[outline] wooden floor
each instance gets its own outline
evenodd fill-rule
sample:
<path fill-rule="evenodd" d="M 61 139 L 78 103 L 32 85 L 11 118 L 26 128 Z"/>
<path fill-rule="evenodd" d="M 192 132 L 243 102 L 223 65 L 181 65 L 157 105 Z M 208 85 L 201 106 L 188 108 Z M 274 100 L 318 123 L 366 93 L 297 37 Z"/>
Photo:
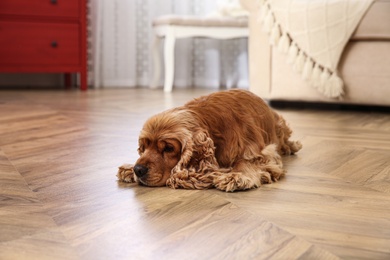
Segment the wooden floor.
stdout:
<path fill-rule="evenodd" d="M 216 190 L 174 190 L 166 187 L 150 188 L 116 182 L 117 165 L 136 160 L 137 139 L 140 128 L 147 117 L 170 107 L 180 105 L 196 96 L 209 93 L 208 90 L 176 90 L 171 94 L 163 94 L 161 90 L 133 89 L 107 89 L 83 91 L 0 91 L 0 259 L 297 259 L 390 259 L 390 113 L 300 110 L 280 110 L 294 131 L 294 138 L 302 141 L 304 148 L 295 156 L 283 158 L 288 174 L 279 182 L 246 192 L 226 193 Z"/>

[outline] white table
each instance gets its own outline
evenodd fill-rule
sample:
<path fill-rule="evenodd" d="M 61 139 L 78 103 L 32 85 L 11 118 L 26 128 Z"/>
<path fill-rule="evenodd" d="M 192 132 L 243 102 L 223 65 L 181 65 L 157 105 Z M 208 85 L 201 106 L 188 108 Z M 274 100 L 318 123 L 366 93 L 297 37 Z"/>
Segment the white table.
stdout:
<path fill-rule="evenodd" d="M 151 88 L 157 88 L 161 73 L 159 48 L 161 39 L 165 37 L 164 54 L 165 77 L 164 80 L 164 92 L 170 93 L 172 90 L 174 75 L 174 49 L 176 39 L 192 37 L 203 37 L 219 39 L 228 39 L 248 37 L 249 32 L 247 18 L 245 17 L 240 18 L 224 17 L 200 17 L 188 16 L 171 15 L 159 17 L 153 21 L 153 25 L 155 33 L 155 39 L 153 48 L 154 66 L 154 76 L 151 84 Z"/>

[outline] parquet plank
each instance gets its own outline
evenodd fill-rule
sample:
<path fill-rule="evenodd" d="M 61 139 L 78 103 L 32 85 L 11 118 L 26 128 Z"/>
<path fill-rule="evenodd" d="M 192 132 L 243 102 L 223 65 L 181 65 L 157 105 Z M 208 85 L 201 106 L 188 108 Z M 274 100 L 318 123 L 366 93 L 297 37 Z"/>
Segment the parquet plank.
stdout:
<path fill-rule="evenodd" d="M 0 231 L 0 259 L 75 259 L 79 257 L 76 252 L 65 238 L 62 232 L 57 230 L 57 226 L 51 217 L 47 214 L 44 206 L 30 189 L 24 180 L 9 161 L 4 152 L 0 150 Z"/>
<path fill-rule="evenodd" d="M 390 197 L 386 194 L 343 181 L 338 178 L 310 170 L 303 171 L 299 166 L 299 173 L 293 169 L 285 179 L 271 187 L 265 185 L 261 196 L 249 192 L 238 199 L 232 197 L 227 200 L 234 202 L 240 207 L 256 214 L 260 214 L 267 219 L 272 219 L 274 223 L 285 228 L 290 232 L 299 236 L 330 251 L 343 258 L 352 258 L 357 255 L 366 258 L 386 258 L 390 253 L 390 209 Z M 290 184 L 285 188 L 286 183 Z M 369 208 L 369 213 L 365 210 Z"/>

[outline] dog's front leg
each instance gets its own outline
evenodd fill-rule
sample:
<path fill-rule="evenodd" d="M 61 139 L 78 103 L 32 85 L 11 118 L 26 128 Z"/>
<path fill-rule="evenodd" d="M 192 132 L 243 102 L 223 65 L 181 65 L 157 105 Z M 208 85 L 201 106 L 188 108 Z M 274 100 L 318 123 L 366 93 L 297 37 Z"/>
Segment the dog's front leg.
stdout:
<path fill-rule="evenodd" d="M 129 164 L 125 164 L 121 166 L 120 166 L 118 170 L 117 176 L 119 180 L 125 182 L 132 183 L 136 182 L 133 167 L 133 165 Z"/>

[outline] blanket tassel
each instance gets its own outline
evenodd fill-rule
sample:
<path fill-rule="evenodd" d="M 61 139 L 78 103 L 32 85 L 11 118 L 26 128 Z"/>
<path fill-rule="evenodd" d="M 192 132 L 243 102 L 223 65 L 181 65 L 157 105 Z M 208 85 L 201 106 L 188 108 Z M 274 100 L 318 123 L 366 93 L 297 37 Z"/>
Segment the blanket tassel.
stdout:
<path fill-rule="evenodd" d="M 305 80 L 309 80 L 311 78 L 313 71 L 314 64 L 312 60 L 311 59 L 307 57 L 304 66 L 302 73 L 302 78 Z"/>
<path fill-rule="evenodd" d="M 263 29 L 265 32 L 270 33 L 273 27 L 274 23 L 274 19 L 271 11 L 269 9 L 268 12 L 265 18 L 263 25 Z"/>
<path fill-rule="evenodd" d="M 310 81 L 312 86 L 317 89 L 319 89 L 321 81 L 321 70 L 318 64 L 316 63 L 314 66 L 312 73 L 312 76 Z"/>
<path fill-rule="evenodd" d="M 302 50 L 300 50 L 297 58 L 293 66 L 293 70 L 296 72 L 301 73 L 303 70 L 305 63 L 306 58 L 307 60 L 306 56 Z"/>
<path fill-rule="evenodd" d="M 318 89 L 319 91 L 327 96 L 329 96 L 327 83 L 330 78 L 330 74 L 328 70 L 324 68 L 322 71 L 320 78 L 320 81 Z"/>
<path fill-rule="evenodd" d="M 285 32 L 281 37 L 278 44 L 278 50 L 282 53 L 287 54 L 289 50 L 290 46 L 290 40 L 287 34 Z"/>
<path fill-rule="evenodd" d="M 335 73 L 334 71 L 327 82 L 328 87 L 329 91 L 329 97 L 334 97 L 332 98 L 340 97 L 344 94 L 343 87 L 343 82 L 341 78 Z"/>
<path fill-rule="evenodd" d="M 299 52 L 297 45 L 295 43 L 291 43 L 290 47 L 288 51 L 288 55 L 287 62 L 290 64 L 294 64 L 296 60 L 298 55 L 298 50 Z"/>
<path fill-rule="evenodd" d="M 273 46 L 277 46 L 279 42 L 281 35 L 280 31 L 279 26 L 275 23 L 270 35 L 270 44 Z"/>

